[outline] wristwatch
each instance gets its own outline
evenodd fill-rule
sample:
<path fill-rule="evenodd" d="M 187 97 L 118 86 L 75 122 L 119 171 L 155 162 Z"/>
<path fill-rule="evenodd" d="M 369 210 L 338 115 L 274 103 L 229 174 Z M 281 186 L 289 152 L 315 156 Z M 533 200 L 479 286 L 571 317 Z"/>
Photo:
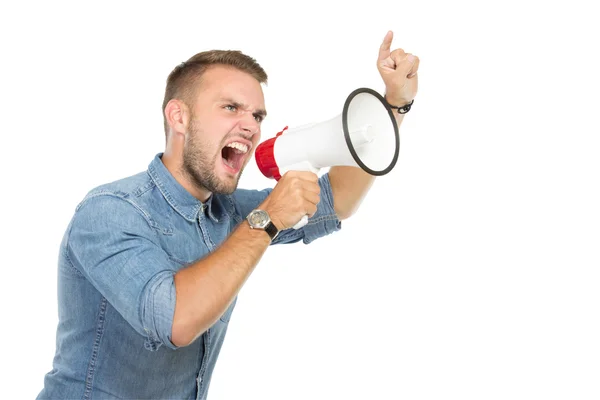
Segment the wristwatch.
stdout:
<path fill-rule="evenodd" d="M 270 237 L 271 241 L 275 239 L 280 232 L 272 222 L 267 212 L 259 209 L 256 209 L 252 211 L 246 218 L 249 224 L 252 229 L 258 229 L 266 231 Z"/>

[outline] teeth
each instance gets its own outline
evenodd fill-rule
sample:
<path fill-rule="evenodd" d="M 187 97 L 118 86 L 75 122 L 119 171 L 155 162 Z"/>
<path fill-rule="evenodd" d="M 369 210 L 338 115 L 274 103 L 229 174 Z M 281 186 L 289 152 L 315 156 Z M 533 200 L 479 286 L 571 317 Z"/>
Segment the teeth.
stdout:
<path fill-rule="evenodd" d="M 238 142 L 234 142 L 229 144 L 225 147 L 230 147 L 235 149 L 242 153 L 243 154 L 247 153 L 249 147 L 244 144 Z"/>

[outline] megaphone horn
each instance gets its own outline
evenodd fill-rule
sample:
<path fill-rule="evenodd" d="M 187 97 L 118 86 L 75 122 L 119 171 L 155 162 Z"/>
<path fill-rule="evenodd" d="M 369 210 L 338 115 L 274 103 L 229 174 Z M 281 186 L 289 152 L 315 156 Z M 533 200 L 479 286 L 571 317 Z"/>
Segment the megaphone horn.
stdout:
<path fill-rule="evenodd" d="M 357 167 L 374 176 L 385 175 L 393 169 L 398 159 L 400 142 L 398 127 L 392 110 L 380 94 L 370 88 L 360 88 L 355 90 L 347 97 L 341 114 L 324 122 L 308 124 L 291 129 L 285 128 L 274 137 L 263 142 L 256 148 L 255 157 L 259 169 L 265 177 L 278 180 L 289 170 L 308 170 L 316 173 L 322 168 L 334 166 L 352 166 Z"/>

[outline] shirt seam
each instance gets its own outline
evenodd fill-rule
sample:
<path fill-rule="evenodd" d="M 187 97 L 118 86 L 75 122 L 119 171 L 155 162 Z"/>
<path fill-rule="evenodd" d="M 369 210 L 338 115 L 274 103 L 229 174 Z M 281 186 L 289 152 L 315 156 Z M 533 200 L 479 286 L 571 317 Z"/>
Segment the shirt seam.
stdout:
<path fill-rule="evenodd" d="M 93 387 L 93 382 L 96 370 L 96 366 L 98 359 L 100 346 L 104 331 L 104 327 L 106 316 L 107 302 L 106 298 L 102 297 L 96 327 L 96 333 L 86 375 L 84 398 L 86 400 L 90 400 L 91 398 Z"/>
<path fill-rule="evenodd" d="M 87 196 L 78 206 L 77 209 L 78 210 L 86 204 L 90 200 L 99 197 L 104 196 L 113 197 L 121 200 L 129 204 L 135 208 L 143 217 L 154 232 L 159 231 L 164 234 L 169 235 L 173 235 L 173 230 L 170 228 L 166 228 L 164 229 L 154 222 L 152 218 L 141 206 L 127 198 L 116 193 L 108 191 L 96 193 Z"/>

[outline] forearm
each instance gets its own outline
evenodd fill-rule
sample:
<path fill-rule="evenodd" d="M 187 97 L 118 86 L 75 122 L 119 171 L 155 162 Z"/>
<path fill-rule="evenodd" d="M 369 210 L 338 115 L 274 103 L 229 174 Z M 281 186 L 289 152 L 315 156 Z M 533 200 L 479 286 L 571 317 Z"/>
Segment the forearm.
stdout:
<path fill-rule="evenodd" d="M 175 273 L 176 304 L 172 330 L 172 342 L 178 346 L 188 345 L 217 321 L 231 303 L 261 258 L 270 243 L 269 235 L 265 231 L 251 229 L 245 220 L 219 248 L 201 260 Z"/>
<path fill-rule="evenodd" d="M 329 175 L 334 201 L 334 209 L 340 220 L 348 218 L 356 212 L 375 180 L 375 176 L 368 174 L 358 167 L 338 166 L 334 166 L 330 168 Z M 404 115 L 394 112 L 394 117 L 399 128 L 403 120 Z"/>
<path fill-rule="evenodd" d="M 359 206 L 374 182 L 375 177 L 365 172 L 361 168 L 346 166 L 332 166 L 329 171 L 329 178 L 334 201 L 334 209 L 339 219 L 342 220 L 349 218 L 356 211 Z"/>

